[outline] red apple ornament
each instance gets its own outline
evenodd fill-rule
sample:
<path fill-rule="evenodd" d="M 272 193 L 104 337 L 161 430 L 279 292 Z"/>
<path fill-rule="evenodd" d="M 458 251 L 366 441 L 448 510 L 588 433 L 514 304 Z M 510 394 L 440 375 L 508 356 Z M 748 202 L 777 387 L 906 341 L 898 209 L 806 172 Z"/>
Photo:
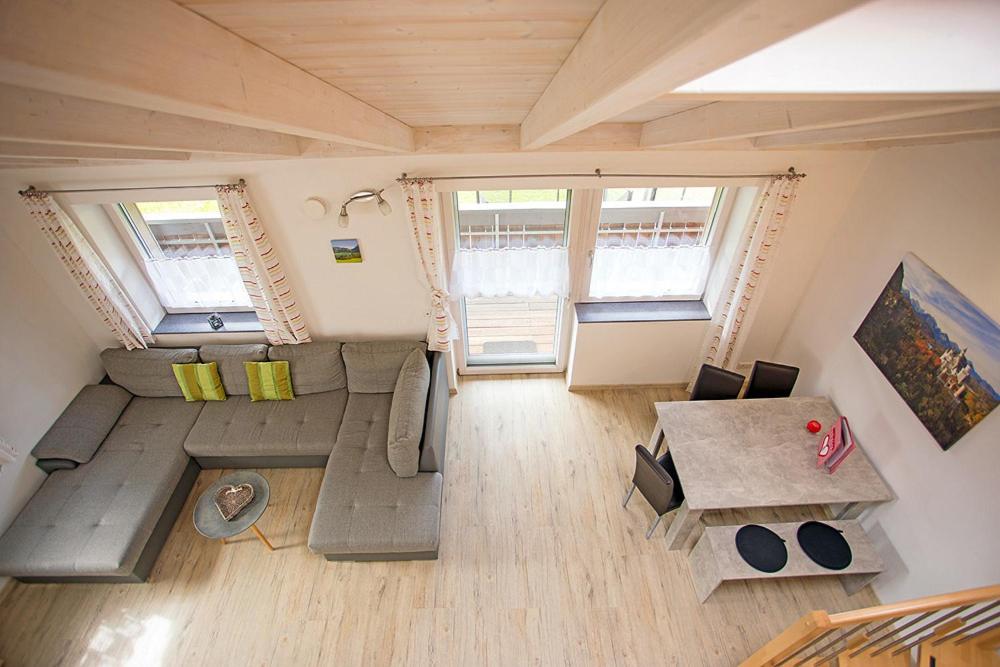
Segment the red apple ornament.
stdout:
<path fill-rule="evenodd" d="M 812 433 L 817 433 L 821 430 L 822 426 L 820 422 L 815 420 L 810 420 L 806 425 L 807 430 Z"/>

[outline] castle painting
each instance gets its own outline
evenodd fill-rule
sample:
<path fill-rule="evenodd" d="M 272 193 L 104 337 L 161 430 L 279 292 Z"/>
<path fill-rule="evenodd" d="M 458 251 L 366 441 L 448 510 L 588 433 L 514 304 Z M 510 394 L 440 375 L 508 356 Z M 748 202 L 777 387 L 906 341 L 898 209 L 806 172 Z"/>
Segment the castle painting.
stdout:
<path fill-rule="evenodd" d="M 854 335 L 855 339 L 943 449 L 947 450 L 1000 404 L 1000 326 L 912 253 L 907 254 Z"/>

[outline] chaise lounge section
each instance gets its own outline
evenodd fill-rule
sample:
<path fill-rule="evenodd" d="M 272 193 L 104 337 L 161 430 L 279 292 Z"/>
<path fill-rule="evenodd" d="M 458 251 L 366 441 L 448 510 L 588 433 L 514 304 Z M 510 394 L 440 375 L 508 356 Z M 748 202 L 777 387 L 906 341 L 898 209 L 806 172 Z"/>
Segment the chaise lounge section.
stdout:
<path fill-rule="evenodd" d="M 326 467 L 309 539 L 309 548 L 331 560 L 396 560 L 436 558 L 438 550 L 448 398 L 443 356 L 438 353 L 427 354 L 424 343 L 383 341 L 360 343 L 321 342 L 295 346 L 215 345 L 194 349 L 107 350 L 101 355 L 110 380 L 83 389 L 32 452 L 49 476 L 0 540 L 0 574 L 29 582 L 134 582 L 146 579 L 202 467 Z M 289 360 L 295 400 L 250 402 L 243 367 L 243 361 Z M 184 402 L 170 364 L 199 362 L 216 361 L 227 393 L 226 401 Z"/>

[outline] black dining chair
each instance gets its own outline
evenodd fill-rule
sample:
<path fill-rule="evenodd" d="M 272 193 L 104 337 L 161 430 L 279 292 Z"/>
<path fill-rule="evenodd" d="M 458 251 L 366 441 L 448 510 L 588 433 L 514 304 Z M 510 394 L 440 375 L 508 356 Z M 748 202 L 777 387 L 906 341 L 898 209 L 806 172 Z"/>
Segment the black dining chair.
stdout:
<path fill-rule="evenodd" d="M 796 367 L 772 362 L 756 361 L 753 368 L 744 398 L 750 399 L 769 398 L 782 398 L 790 396 L 798 376 L 800 369 Z"/>
<path fill-rule="evenodd" d="M 736 399 L 739 395 L 745 379 L 743 375 L 707 364 L 703 364 L 692 389 L 689 400 L 721 400 Z"/>
<path fill-rule="evenodd" d="M 645 535 L 646 539 L 650 538 L 660 522 L 663 516 L 679 508 L 684 499 L 683 489 L 673 467 L 673 461 L 666 453 L 657 461 L 645 446 L 639 444 L 635 446 L 636 458 L 635 470 L 631 487 L 621 504 L 625 508 L 637 488 L 658 515 Z"/>

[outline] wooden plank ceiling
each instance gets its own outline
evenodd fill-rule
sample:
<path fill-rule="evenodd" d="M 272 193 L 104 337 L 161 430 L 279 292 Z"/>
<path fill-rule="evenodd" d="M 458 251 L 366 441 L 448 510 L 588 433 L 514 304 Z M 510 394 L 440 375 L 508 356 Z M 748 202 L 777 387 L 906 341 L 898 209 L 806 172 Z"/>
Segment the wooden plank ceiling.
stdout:
<path fill-rule="evenodd" d="M 17 167 L 33 164 L 106 164 L 119 161 L 252 159 L 421 153 L 488 153 L 530 150 L 563 151 L 852 149 L 997 137 L 1000 127 L 1000 93 L 916 95 L 712 94 L 671 93 L 675 86 L 868 1 L 844 0 L 807 3 L 795 0 L 264 0 L 0 0 L 0 113 L 0 166 Z"/>
<path fill-rule="evenodd" d="M 600 8 L 604 0 L 342 0 L 334 2 L 301 1 L 178 0 L 184 6 L 411 126 L 521 123 Z"/>

